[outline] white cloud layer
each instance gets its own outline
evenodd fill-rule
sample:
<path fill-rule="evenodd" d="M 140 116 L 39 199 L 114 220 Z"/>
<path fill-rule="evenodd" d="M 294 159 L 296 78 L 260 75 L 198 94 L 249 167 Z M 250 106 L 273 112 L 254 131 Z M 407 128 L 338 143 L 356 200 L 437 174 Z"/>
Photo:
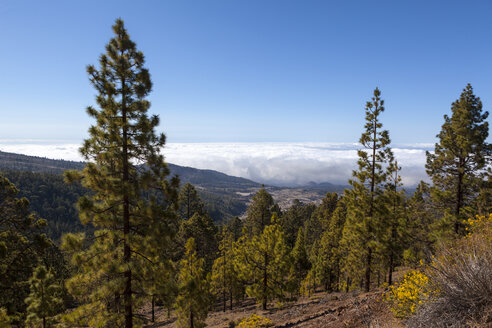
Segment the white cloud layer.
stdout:
<path fill-rule="evenodd" d="M 282 186 L 304 185 L 310 182 L 330 182 L 336 184 L 347 184 L 347 180 L 351 176 L 352 170 L 356 168 L 358 144 L 338 143 L 169 143 L 165 148 L 163 152 L 168 162 L 184 166 L 216 170 L 227 174 L 246 178 L 263 183 Z M 53 143 L 48 141 L 44 142 L 29 142 L 0 140 L 0 150 L 10 152 L 58 159 L 75 160 L 83 160 L 78 152 L 79 144 Z M 393 146 L 394 154 L 402 168 L 402 175 L 403 183 L 408 186 L 415 185 L 422 179 L 427 179 L 425 172 L 425 150 L 429 150 L 433 146 L 429 144 Z"/>

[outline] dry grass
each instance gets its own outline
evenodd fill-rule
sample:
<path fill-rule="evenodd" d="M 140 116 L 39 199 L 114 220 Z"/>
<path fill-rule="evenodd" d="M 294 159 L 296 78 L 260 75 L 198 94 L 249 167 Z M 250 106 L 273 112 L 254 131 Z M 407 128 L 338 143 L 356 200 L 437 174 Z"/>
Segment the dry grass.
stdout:
<path fill-rule="evenodd" d="M 418 308 L 417 313 L 408 322 L 408 327 L 492 327 L 492 234 L 489 230 L 481 233 L 475 233 L 457 242 L 454 246 L 444 249 L 434 263 L 429 272 L 432 284 L 438 293 Z"/>
<path fill-rule="evenodd" d="M 349 327 L 384 328 L 393 328 L 402 327 L 398 321 L 393 316 L 385 303 L 381 301 L 383 290 L 379 289 L 368 293 L 360 293 L 356 292 L 327 294 L 319 291 L 310 297 L 302 297 L 296 302 L 284 304 L 282 308 L 272 308 L 265 311 L 258 308 L 252 299 L 248 299 L 232 311 L 222 312 L 219 307 L 210 312 L 206 322 L 208 328 L 228 328 L 231 321 L 237 323 L 242 319 L 252 314 L 256 314 L 271 320 L 276 328 L 345 328 Z M 177 327 L 173 313 L 170 319 L 165 319 L 165 313 L 159 309 L 157 322 L 146 327 L 161 328 Z"/>

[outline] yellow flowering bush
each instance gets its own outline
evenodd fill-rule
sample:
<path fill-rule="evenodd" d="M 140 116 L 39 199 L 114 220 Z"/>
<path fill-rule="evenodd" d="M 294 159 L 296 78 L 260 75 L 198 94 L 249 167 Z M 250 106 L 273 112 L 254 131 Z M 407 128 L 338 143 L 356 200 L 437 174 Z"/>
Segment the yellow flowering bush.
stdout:
<path fill-rule="evenodd" d="M 472 236 L 470 235 L 474 232 L 479 231 L 491 226 L 492 224 L 492 213 L 488 216 L 489 217 L 485 216 L 476 215 L 475 218 L 470 218 L 467 220 L 462 221 L 465 225 L 465 229 L 467 232 L 467 237 Z"/>
<path fill-rule="evenodd" d="M 406 274 L 400 282 L 390 287 L 389 291 L 385 295 L 385 299 L 391 303 L 391 311 L 399 318 L 407 318 L 415 312 L 417 305 L 422 303 L 422 300 L 428 298 L 431 293 L 430 289 L 428 288 L 429 282 L 429 278 L 421 272 L 417 270 L 413 270 Z"/>
<path fill-rule="evenodd" d="M 268 318 L 260 316 L 253 314 L 250 315 L 250 316 L 241 320 L 237 326 L 237 328 L 260 328 L 269 327 L 273 326 L 273 324 Z"/>

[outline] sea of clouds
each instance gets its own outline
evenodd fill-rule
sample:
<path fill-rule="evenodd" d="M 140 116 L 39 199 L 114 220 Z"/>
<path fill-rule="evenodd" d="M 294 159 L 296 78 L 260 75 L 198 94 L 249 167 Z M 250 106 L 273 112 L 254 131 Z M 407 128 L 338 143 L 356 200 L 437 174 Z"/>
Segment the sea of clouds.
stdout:
<path fill-rule="evenodd" d="M 356 143 L 287 143 L 276 142 L 272 143 L 168 143 L 163 151 L 167 162 L 202 169 L 210 169 L 219 171 L 227 174 L 246 178 L 262 183 L 280 186 L 301 186 L 311 182 L 327 182 L 346 185 L 348 179 L 357 165 L 357 150 L 362 147 Z M 0 140 L 0 151 L 52 158 L 79 161 L 83 159 L 77 151 L 81 144 L 46 141 L 12 141 Z M 421 180 L 428 180 L 425 171 L 425 150 L 431 150 L 433 145 L 429 144 L 417 144 L 413 145 L 396 145 L 392 147 L 395 157 L 402 168 L 401 172 L 403 183 L 407 186 L 414 186 Z"/>

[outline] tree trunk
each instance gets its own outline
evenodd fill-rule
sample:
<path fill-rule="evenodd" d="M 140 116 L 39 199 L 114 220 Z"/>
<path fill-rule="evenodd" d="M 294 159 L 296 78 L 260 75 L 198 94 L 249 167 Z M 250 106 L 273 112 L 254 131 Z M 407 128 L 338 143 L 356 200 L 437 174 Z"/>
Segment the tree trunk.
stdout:
<path fill-rule="evenodd" d="M 190 328 L 194 328 L 193 311 L 190 311 Z"/>
<path fill-rule="evenodd" d="M 116 313 L 120 313 L 120 294 L 117 290 L 117 292 L 115 292 L 115 311 Z"/>
<path fill-rule="evenodd" d="M 124 246 L 123 245 L 124 251 L 123 261 L 127 268 L 124 274 L 126 281 L 124 292 L 125 324 L 125 328 L 133 328 L 132 295 L 132 273 L 129 267 L 131 260 L 131 251 L 128 242 L 130 231 L 130 224 L 129 197 L 127 187 L 126 185 L 129 180 L 128 145 L 127 116 L 125 90 L 125 79 L 121 78 L 122 88 L 122 110 L 123 132 L 123 159 L 122 157 L 123 165 L 123 226 L 124 224 L 123 230 L 124 236 L 123 240 Z"/>
<path fill-rule="evenodd" d="M 456 198 L 457 196 L 455 211 L 455 224 L 454 229 L 455 227 L 455 233 L 458 234 L 460 229 L 460 211 L 462 206 L 463 198 L 463 192 L 462 187 L 463 181 L 462 183 L 463 178 L 463 174 L 462 173 L 458 173 L 458 178 L 457 193 Z M 458 168 L 458 172 L 461 168 L 461 158 L 459 164 Z"/>
<path fill-rule="evenodd" d="M 187 195 L 187 220 L 191 219 L 190 218 L 190 208 L 191 202 L 190 197 L 190 193 L 188 190 Z"/>
<path fill-rule="evenodd" d="M 155 322 L 155 297 L 156 296 L 152 295 L 152 304 L 151 317 L 151 321 L 154 322 Z"/>
<path fill-rule="evenodd" d="M 389 265 L 388 280 L 388 284 L 392 286 L 392 274 L 394 266 L 394 256 L 395 258 L 394 245 L 396 244 L 397 234 L 397 229 L 396 225 L 397 217 L 397 213 L 396 209 L 397 205 L 396 200 L 397 202 L 397 182 L 398 176 L 397 178 L 398 168 L 396 164 L 396 171 L 394 189 L 395 196 L 393 202 L 393 218 L 391 234 L 390 253 Z"/>
<path fill-rule="evenodd" d="M 226 276 L 225 272 L 227 263 L 225 251 L 224 250 L 223 256 L 224 260 L 223 267 L 223 312 L 227 311 L 226 310 Z"/>
<path fill-rule="evenodd" d="M 328 279 L 327 292 L 329 293 L 333 292 L 332 286 L 333 284 L 332 279 L 333 281 L 333 275 L 331 270 L 330 269 L 328 275 Z"/>
<path fill-rule="evenodd" d="M 389 267 L 388 278 L 388 284 L 391 285 L 392 285 L 392 280 L 393 264 L 394 266 L 393 260 L 394 262 L 393 256 L 393 252 L 390 257 Z"/>
<path fill-rule="evenodd" d="M 226 312 L 226 292 L 224 289 L 223 294 L 223 312 Z"/>
<path fill-rule="evenodd" d="M 374 213 L 374 202 L 375 180 L 376 146 L 377 131 L 376 120 L 374 123 L 372 155 L 371 182 L 371 196 L 369 214 L 370 222 L 368 222 L 369 243 L 371 239 L 373 215 Z M 372 251 L 371 247 L 368 247 L 368 252 L 366 265 L 365 280 L 366 280 L 365 285 L 365 289 L 367 293 L 370 289 L 371 279 Z M 377 111 L 377 105 L 375 109 Z"/>
<path fill-rule="evenodd" d="M 337 262 L 337 281 L 336 292 L 339 292 L 340 290 L 340 267 L 338 261 Z"/>
<path fill-rule="evenodd" d="M 262 306 L 263 310 L 266 310 L 267 308 L 267 280 L 268 276 L 267 274 L 268 258 L 267 254 L 265 251 L 264 257 L 263 284 L 263 302 Z"/>
<path fill-rule="evenodd" d="M 368 292 L 370 291 L 371 277 L 371 269 L 372 255 L 372 251 L 371 247 L 368 247 L 368 252 L 366 264 L 365 281 L 365 291 Z"/>

